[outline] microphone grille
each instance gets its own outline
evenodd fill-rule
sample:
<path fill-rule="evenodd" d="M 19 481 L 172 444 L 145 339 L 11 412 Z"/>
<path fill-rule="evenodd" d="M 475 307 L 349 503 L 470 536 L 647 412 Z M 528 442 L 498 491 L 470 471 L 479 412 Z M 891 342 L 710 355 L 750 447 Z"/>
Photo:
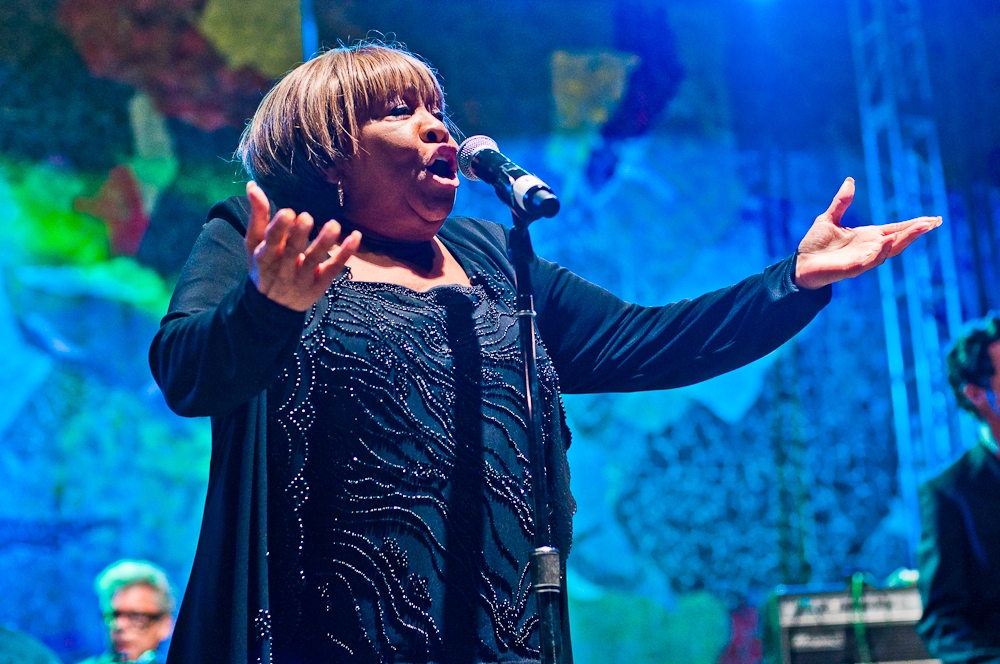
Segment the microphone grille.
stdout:
<path fill-rule="evenodd" d="M 498 144 L 490 137 L 483 135 L 475 135 L 464 140 L 459 147 L 458 156 L 458 163 L 459 171 L 468 179 L 472 181 L 477 181 L 480 179 L 475 173 L 472 166 L 473 157 L 479 152 L 484 149 L 490 149 L 499 152 Z"/>

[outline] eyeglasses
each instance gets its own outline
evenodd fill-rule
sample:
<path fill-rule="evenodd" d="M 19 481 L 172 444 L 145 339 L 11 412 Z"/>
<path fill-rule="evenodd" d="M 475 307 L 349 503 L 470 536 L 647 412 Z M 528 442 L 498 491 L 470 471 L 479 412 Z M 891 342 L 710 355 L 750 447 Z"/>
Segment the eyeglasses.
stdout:
<path fill-rule="evenodd" d="M 115 611 L 104 614 L 104 621 L 110 628 L 115 622 L 121 628 L 126 628 L 130 627 L 139 630 L 143 630 L 149 628 L 152 623 L 164 617 L 166 613 L 151 613 L 128 611 Z"/>

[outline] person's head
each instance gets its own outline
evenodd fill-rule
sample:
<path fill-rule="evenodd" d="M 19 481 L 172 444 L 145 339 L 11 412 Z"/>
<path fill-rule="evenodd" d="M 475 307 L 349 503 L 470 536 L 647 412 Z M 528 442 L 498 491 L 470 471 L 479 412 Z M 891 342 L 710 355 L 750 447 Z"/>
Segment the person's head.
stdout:
<path fill-rule="evenodd" d="M 987 419 L 983 408 L 988 402 L 988 391 L 1000 395 L 1000 318 L 993 313 L 983 318 L 969 323 L 966 331 L 955 341 L 947 355 L 948 378 L 960 407 L 970 412 L 982 421 Z"/>
<path fill-rule="evenodd" d="M 175 602 L 169 582 L 163 570 L 150 562 L 137 560 L 120 560 L 107 567 L 94 581 L 105 623 L 109 629 L 112 648 L 131 662 L 148 650 L 154 650 L 170 636 L 173 625 L 172 618 Z"/>
<path fill-rule="evenodd" d="M 237 153 L 248 173 L 277 206 L 310 212 L 320 225 L 330 218 L 348 221 L 349 225 L 396 239 L 415 239 L 431 225 L 434 234 L 453 207 L 457 185 L 455 154 L 458 149 L 445 113 L 444 94 L 434 72 L 425 62 L 398 45 L 367 41 L 327 51 L 292 70 L 267 94 L 243 134 Z"/>

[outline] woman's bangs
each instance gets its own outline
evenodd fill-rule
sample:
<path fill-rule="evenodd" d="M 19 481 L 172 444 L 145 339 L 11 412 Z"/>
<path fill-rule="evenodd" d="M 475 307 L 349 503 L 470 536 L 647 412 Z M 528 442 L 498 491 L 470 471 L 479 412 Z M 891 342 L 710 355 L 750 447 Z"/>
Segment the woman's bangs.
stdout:
<path fill-rule="evenodd" d="M 364 82 L 366 102 L 365 114 L 371 119 L 385 111 L 383 105 L 397 99 L 407 99 L 415 95 L 416 101 L 434 110 L 444 110 L 444 101 L 439 83 L 430 69 L 425 65 L 412 57 L 400 52 L 390 52 L 374 63 Z"/>

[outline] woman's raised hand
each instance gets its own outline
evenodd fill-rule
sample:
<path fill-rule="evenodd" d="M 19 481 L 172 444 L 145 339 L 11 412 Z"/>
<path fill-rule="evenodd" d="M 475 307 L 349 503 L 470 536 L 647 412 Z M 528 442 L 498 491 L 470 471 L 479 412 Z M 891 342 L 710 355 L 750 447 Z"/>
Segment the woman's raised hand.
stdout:
<path fill-rule="evenodd" d="M 842 216 L 853 200 L 855 189 L 854 178 L 847 178 L 834 198 L 828 210 L 817 218 L 799 245 L 795 279 L 796 285 L 802 288 L 815 289 L 848 278 L 857 276 L 899 254 L 917 238 L 942 224 L 942 217 L 920 217 L 906 221 L 879 226 L 875 225 L 846 228 L 841 225 Z"/>
<path fill-rule="evenodd" d="M 281 209 L 269 220 L 270 209 L 266 194 L 253 182 L 248 182 L 247 193 L 251 208 L 250 220 L 245 240 L 250 266 L 250 278 L 261 293 L 273 301 L 295 310 L 306 311 L 326 292 L 335 277 L 341 273 L 347 261 L 358 249 L 361 238 L 360 232 L 354 231 L 341 241 L 341 225 L 332 219 L 324 225 L 315 239 L 310 243 L 309 238 L 314 222 L 311 215 L 304 212 L 297 215 L 290 209 Z"/>

